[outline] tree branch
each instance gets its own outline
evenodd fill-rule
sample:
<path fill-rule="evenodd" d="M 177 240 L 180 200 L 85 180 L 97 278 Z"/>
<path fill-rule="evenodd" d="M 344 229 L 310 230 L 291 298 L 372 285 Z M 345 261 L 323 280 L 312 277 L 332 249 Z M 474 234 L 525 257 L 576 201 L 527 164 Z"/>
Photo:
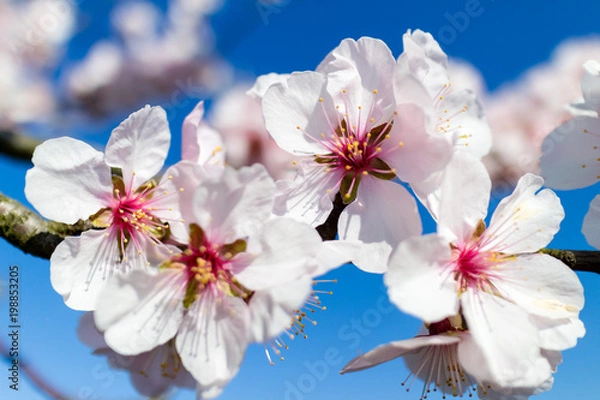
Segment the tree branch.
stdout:
<path fill-rule="evenodd" d="M 25 252 L 38 257 L 49 259 L 56 246 L 67 236 L 77 235 L 91 228 L 90 222 L 79 221 L 76 225 L 69 225 L 51 221 L 46 221 L 36 213 L 17 201 L 6 196 L 0 193 L 0 236 L 7 240 L 11 244 Z"/>
<path fill-rule="evenodd" d="M 342 211 L 344 210 L 347 205 L 343 203 L 340 193 L 338 192 L 335 198 L 334 203 L 334 207 L 327 219 L 322 225 L 319 225 L 316 229 L 319 234 L 324 241 L 329 240 L 335 240 L 337 233 L 338 222 Z"/>
<path fill-rule="evenodd" d="M 594 272 L 600 274 L 600 251 L 565 250 L 555 249 L 542 249 L 541 252 L 556 258 L 564 263 L 572 269 L 576 271 Z"/>
<path fill-rule="evenodd" d="M 0 129 L 0 153 L 3 153 L 11 157 L 22 160 L 31 161 L 31 160 L 35 147 L 42 142 L 34 139 L 33 139 L 21 133 L 4 129 Z"/>

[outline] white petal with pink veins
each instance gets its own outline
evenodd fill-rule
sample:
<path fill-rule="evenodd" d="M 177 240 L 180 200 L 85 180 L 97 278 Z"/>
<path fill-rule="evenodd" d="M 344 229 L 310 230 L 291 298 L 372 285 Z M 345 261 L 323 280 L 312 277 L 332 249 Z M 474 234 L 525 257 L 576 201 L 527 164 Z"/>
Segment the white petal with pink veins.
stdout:
<path fill-rule="evenodd" d="M 272 86 L 267 90 L 262 102 L 266 128 L 281 148 L 290 153 L 297 155 L 311 155 L 329 153 L 327 149 L 320 144 L 322 134 L 329 135 L 338 125 L 337 115 L 334 113 L 335 109 L 325 89 L 326 78 L 322 74 L 315 72 L 292 73 L 285 84 L 280 83 Z M 323 102 L 318 101 L 322 98 Z"/>
<path fill-rule="evenodd" d="M 439 321 L 457 314 L 459 310 L 459 288 L 454 278 L 450 267 L 452 260 L 450 248 L 446 239 L 435 234 L 405 239 L 392 254 L 390 258 L 388 270 L 385 275 L 384 280 L 387 287 L 390 300 L 403 311 L 430 323 Z"/>
<path fill-rule="evenodd" d="M 512 254 L 537 251 L 549 244 L 557 232 L 564 217 L 564 211 L 557 195 L 549 189 L 538 191 L 544 183 L 543 179 L 533 174 L 525 174 L 518 182 L 516 187 L 511 195 L 503 199 L 499 204 L 493 214 L 488 228 L 483 235 L 481 245 L 482 250 L 487 250 Z"/>
<path fill-rule="evenodd" d="M 152 178 L 161 170 L 168 153 L 171 137 L 165 110 L 160 107 L 154 107 L 146 106 L 132 114 L 116 128 L 112 132 L 105 151 L 106 155 L 106 163 L 112 167 L 121 168 L 126 188 L 133 191 L 146 181 Z"/>
<path fill-rule="evenodd" d="M 277 191 L 275 196 L 273 213 L 280 216 L 289 217 L 316 227 L 325 222 L 333 208 L 333 200 L 339 189 L 342 175 L 333 171 L 326 172 L 326 166 L 314 166 L 312 161 L 300 163 L 294 180 L 282 180 L 276 182 Z"/>
<path fill-rule="evenodd" d="M 29 202 L 46 218 L 69 224 L 75 223 L 80 219 L 85 220 L 109 204 L 112 197 L 112 186 L 110 169 L 103 160 L 104 156 L 86 143 L 67 137 L 47 140 L 35 149 L 32 160 L 34 167 L 28 171 L 26 177 L 25 194 Z"/>
<path fill-rule="evenodd" d="M 547 186 L 557 189 L 566 190 L 586 187 L 599 182 L 600 164 L 598 160 L 600 156 L 600 119 L 587 116 L 577 116 L 554 130 L 547 136 L 542 145 L 542 156 L 540 160 L 541 173 L 545 180 Z"/>
<path fill-rule="evenodd" d="M 99 298 L 98 306 L 94 314 L 96 325 L 104 334 L 107 344 L 114 350 L 121 354 L 132 355 L 148 351 L 165 343 L 176 334 L 184 315 L 184 308 L 183 301 L 188 280 L 186 272 L 178 269 L 164 269 L 157 275 L 151 275 L 141 271 L 134 271 L 124 276 L 117 276 L 110 280 Z"/>
<path fill-rule="evenodd" d="M 600 195 L 597 196 L 591 201 L 588 212 L 586 214 L 583 223 L 582 231 L 586 239 L 589 244 L 597 249 L 600 249 Z"/>
<path fill-rule="evenodd" d="M 184 366 L 198 382 L 198 398 L 213 398 L 219 395 L 227 384 L 237 372 L 243 359 L 249 339 L 250 312 L 247 306 L 241 298 L 222 296 L 217 297 L 208 290 L 191 305 L 176 338 L 176 346 Z"/>
<path fill-rule="evenodd" d="M 537 331 L 536 327 L 530 321 L 527 313 L 515 305 L 499 297 L 483 292 L 474 293 L 470 288 L 461 297 L 462 310 L 468 327 L 470 335 L 465 335 L 458 348 L 459 360 L 465 370 L 479 380 L 493 385 L 516 387 L 538 386 L 551 377 L 552 370 L 548 361 L 541 353 Z"/>

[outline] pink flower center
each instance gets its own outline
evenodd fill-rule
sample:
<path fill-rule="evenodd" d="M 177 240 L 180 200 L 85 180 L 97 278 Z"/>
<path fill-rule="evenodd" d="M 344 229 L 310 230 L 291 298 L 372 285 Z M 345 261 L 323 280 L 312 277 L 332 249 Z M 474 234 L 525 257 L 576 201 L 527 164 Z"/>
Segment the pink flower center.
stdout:
<path fill-rule="evenodd" d="M 464 291 L 469 288 L 495 293 L 496 291 L 492 282 L 495 279 L 499 279 L 496 271 L 500 263 L 504 261 L 502 255 L 488 251 L 482 251 L 476 242 L 470 242 L 458 247 L 453 247 L 453 259 L 454 277 L 459 285 L 460 291 Z"/>

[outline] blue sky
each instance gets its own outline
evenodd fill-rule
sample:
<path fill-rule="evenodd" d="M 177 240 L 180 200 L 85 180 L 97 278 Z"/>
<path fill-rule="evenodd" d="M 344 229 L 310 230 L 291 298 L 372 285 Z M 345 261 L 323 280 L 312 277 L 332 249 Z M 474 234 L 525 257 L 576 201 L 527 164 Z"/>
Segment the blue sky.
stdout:
<path fill-rule="evenodd" d="M 375 0 L 284 0 L 282 7 L 260 8 L 254 0 L 229 1 L 214 19 L 219 49 L 240 71 L 240 76 L 313 69 L 325 55 L 346 37 L 374 36 L 383 39 L 396 55 L 402 51 L 402 35 L 406 30 L 419 28 L 434 34 L 449 55 L 470 61 L 481 71 L 490 90 L 519 76 L 526 68 L 548 59 L 554 47 L 567 37 L 597 34 L 600 5 L 590 0 L 554 1 L 483 0 L 410 2 Z M 323 299 L 328 309 L 315 315 L 319 325 L 308 329 L 308 340 L 295 340 L 285 355 L 286 360 L 271 367 L 266 360 L 262 346 L 251 346 L 238 375 L 225 390 L 222 399 L 304 400 L 309 399 L 417 399 L 420 386 L 415 384 L 415 393 L 406 394 L 399 384 L 409 374 L 400 360 L 364 372 L 342 376 L 337 372 L 351 358 L 382 343 L 410 337 L 418 330 L 419 322 L 389 306 L 380 276 L 364 274 L 349 265 L 329 274 L 340 282 L 329 285 L 334 294 Z M 19 265 L 22 328 L 20 342 L 23 354 L 42 374 L 74 399 L 137 399 L 126 374 L 109 370 L 103 358 L 94 356 L 77 339 L 75 331 L 80 313 L 68 309 L 50 286 L 48 261 L 25 255 L 2 241 L 0 245 L 0 279 L 7 280 L 9 265 Z M 579 273 L 586 292 L 586 307 L 580 316 L 589 331 L 575 349 L 564 352 L 564 362 L 559 368 L 553 390 L 536 398 L 542 399 L 589 398 L 595 387 L 600 365 L 600 279 L 598 275 Z M 566 209 L 566 220 L 552 245 L 557 248 L 588 249 L 580 230 L 583 216 L 598 187 L 559 194 Z M 80 2 L 88 26 L 73 41 L 70 57 L 79 58 L 96 38 L 108 32 L 106 13 L 112 2 Z M 24 176 L 29 164 L 0 158 L 0 191 L 23 202 Z M 43 399 L 22 377 L 19 394 L 7 391 L 5 373 L 0 374 L 0 399 Z M 7 304 L 5 293 L 0 301 L 0 338 L 6 340 Z M 172 115 L 171 129 L 178 133 L 187 109 Z M 172 145 L 170 161 L 175 162 L 181 146 L 178 137 Z M 113 121 L 95 141 L 102 143 L 110 130 L 118 121 Z M 472 11 L 468 21 L 456 22 L 456 14 Z M 175 399 L 194 399 L 192 392 L 180 392 Z M 432 221 L 426 220 L 426 231 L 433 231 Z"/>

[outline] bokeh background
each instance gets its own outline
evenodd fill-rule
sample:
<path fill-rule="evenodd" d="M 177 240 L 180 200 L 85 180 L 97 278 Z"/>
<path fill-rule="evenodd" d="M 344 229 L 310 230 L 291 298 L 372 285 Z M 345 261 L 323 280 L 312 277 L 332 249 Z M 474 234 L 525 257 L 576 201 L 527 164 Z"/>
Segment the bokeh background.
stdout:
<path fill-rule="evenodd" d="M 394 1 L 376 0 L 277 0 L 180 1 L 180 9 L 173 11 L 175 1 L 155 1 L 140 7 L 121 1 L 51 0 L 52 6 L 21 21 L 10 12 L 16 1 L 0 1 L 1 46 L 10 57 L 0 57 L 0 108 L 2 129 L 25 132 L 38 139 L 64 135 L 82 138 L 101 149 L 111 130 L 125 117 L 145 103 L 162 104 L 168 111 L 173 137 L 169 163 L 179 160 L 181 122 L 199 99 L 206 98 L 209 114 L 220 96 L 241 82 L 249 83 L 261 73 L 312 70 L 343 38 L 369 36 L 383 39 L 397 56 L 402 52 L 402 35 L 409 29 L 421 29 L 432 33 L 452 59 L 468 61 L 480 74 L 480 78 L 465 66 L 456 68 L 458 80 L 475 86 L 493 113 L 496 129 L 495 145 L 506 152 L 487 162 L 497 179 L 494 203 L 509 192 L 515 177 L 536 168 L 540 139 L 562 120 L 561 104 L 576 100 L 579 58 L 600 58 L 599 24 L 600 3 L 590 0 L 527 1 L 509 0 Z M 273 367 L 267 362 L 262 345 L 250 346 L 239 373 L 226 388 L 221 399 L 307 400 L 312 399 L 419 399 L 421 386 L 417 381 L 409 394 L 399 385 L 409 375 L 401 359 L 360 373 L 341 376 L 338 372 L 349 359 L 382 343 L 410 337 L 418 330 L 420 322 L 402 314 L 388 302 L 381 276 L 364 274 L 352 266 L 345 266 L 327 275 L 339 283 L 320 285 L 334 294 L 322 296 L 328 310 L 313 315 L 318 324 L 307 328 L 308 339 L 295 339 Z M 126 372 L 111 370 L 104 357 L 96 356 L 77 339 L 76 330 L 81 313 L 68 309 L 50 286 L 48 261 L 29 256 L 0 240 L 0 341 L 6 343 L 9 323 L 6 285 L 10 265 L 20 267 L 20 359 L 70 399 L 139 399 Z M 540 399 L 591 399 L 597 396 L 597 372 L 600 368 L 600 280 L 597 274 L 578 273 L 586 291 L 586 306 L 581 315 L 588 332 L 575 349 L 564 352 L 552 391 L 536 397 Z M 598 191 L 597 186 L 582 190 L 559 193 L 567 216 L 551 246 L 566 249 L 590 249 L 579 229 L 589 203 Z M 0 154 L 0 192 L 27 204 L 23 193 L 25 173 L 31 164 Z M 18 393 L 8 389 L 8 360 L 0 362 L 0 399 L 47 399 L 21 371 Z M 223 105 L 215 124 L 260 118 L 260 113 Z M 194 392 L 182 390 L 169 394 L 172 399 L 193 399 Z M 426 233 L 435 229 L 431 219 L 423 212 Z M 48 11 L 58 23 L 49 23 Z M 554 51 L 563 42 L 562 54 Z"/>

